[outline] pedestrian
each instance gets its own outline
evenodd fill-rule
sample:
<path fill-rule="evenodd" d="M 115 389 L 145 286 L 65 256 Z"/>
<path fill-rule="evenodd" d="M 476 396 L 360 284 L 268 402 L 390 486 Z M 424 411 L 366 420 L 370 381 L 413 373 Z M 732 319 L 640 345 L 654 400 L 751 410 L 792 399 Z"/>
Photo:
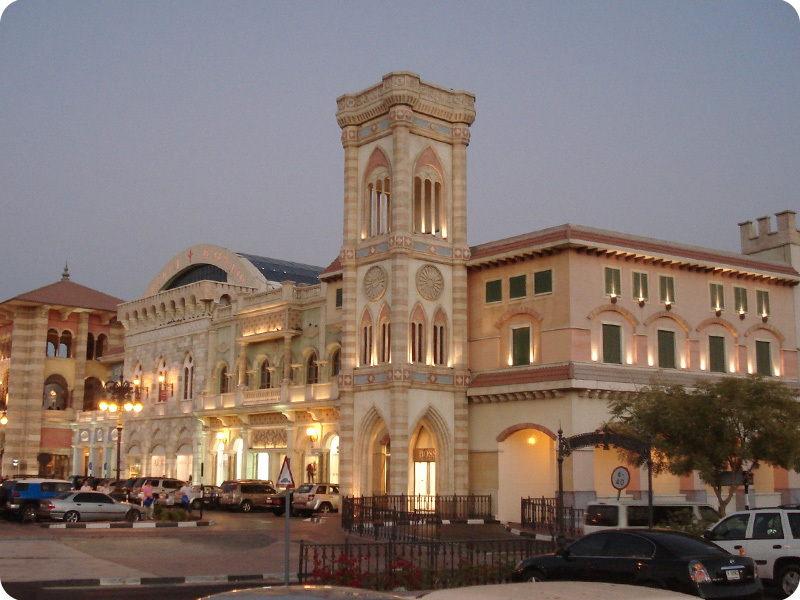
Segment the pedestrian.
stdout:
<path fill-rule="evenodd" d="M 89 482 L 88 478 L 84 479 L 81 487 L 79 491 L 82 492 L 91 492 L 92 488 Z"/>
<path fill-rule="evenodd" d="M 110 481 L 109 480 L 105 480 L 101 486 L 99 486 L 98 491 L 105 494 L 110 495 L 111 493 Z"/>
<path fill-rule="evenodd" d="M 307 466 L 307 472 L 308 482 L 313 483 L 315 482 L 315 479 L 316 467 L 314 462 L 310 462 Z"/>
<path fill-rule="evenodd" d="M 187 482 L 180 490 L 181 496 L 181 501 L 184 509 L 189 515 L 191 512 L 190 495 L 192 491 L 191 484 Z"/>
<path fill-rule="evenodd" d="M 154 503 L 153 488 L 150 480 L 146 480 L 141 489 L 142 491 L 142 504 L 145 508 L 145 519 L 153 520 Z"/>

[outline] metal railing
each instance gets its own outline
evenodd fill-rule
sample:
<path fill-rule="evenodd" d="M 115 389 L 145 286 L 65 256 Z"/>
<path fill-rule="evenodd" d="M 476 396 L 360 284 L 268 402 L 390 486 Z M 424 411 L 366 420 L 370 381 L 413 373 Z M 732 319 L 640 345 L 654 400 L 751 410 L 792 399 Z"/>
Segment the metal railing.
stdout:
<path fill-rule="evenodd" d="M 509 582 L 517 562 L 527 557 L 553 551 L 553 543 L 527 538 L 508 540 L 488 540 L 461 542 L 451 541 L 323 544 L 311 544 L 301 541 L 299 556 L 298 580 L 302 583 L 341 585 L 379 590 L 389 590 L 402 587 L 408 590 L 431 589 Z"/>
<path fill-rule="evenodd" d="M 534 529 L 550 535 L 558 535 L 559 515 L 562 526 L 561 536 L 573 539 L 582 535 L 584 510 L 566 506 L 559 508 L 556 498 L 536 498 L 521 498 L 521 523 L 523 527 Z"/>
<path fill-rule="evenodd" d="M 439 539 L 439 526 L 443 520 L 491 518 L 491 496 L 461 495 L 384 495 L 368 497 L 346 497 L 342 499 L 342 528 L 352 533 L 377 539 L 400 540 Z"/>

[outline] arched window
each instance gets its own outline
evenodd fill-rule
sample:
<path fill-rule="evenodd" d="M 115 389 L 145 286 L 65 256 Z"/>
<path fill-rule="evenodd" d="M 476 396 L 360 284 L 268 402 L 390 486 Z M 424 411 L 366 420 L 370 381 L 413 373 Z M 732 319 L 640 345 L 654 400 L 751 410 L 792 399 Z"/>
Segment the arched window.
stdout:
<path fill-rule="evenodd" d="M 157 379 L 158 389 L 157 402 L 165 402 L 167 398 L 166 363 L 164 358 L 162 357 L 159 361 L 157 369 Z"/>
<path fill-rule="evenodd" d="M 269 366 L 269 360 L 265 359 L 261 364 L 259 370 L 259 378 L 258 385 L 259 389 L 268 389 L 272 387 L 271 376 L 271 372 Z"/>
<path fill-rule="evenodd" d="M 104 356 L 108 338 L 105 334 L 99 334 L 95 343 L 95 359 L 98 359 Z"/>
<path fill-rule="evenodd" d="M 58 356 L 60 358 L 72 358 L 72 335 L 70 331 L 66 330 L 61 334 L 59 341 Z"/>
<path fill-rule="evenodd" d="M 319 368 L 317 362 L 317 355 L 315 352 L 311 352 L 308 356 L 306 360 L 306 384 L 314 384 L 318 383 L 319 375 Z"/>
<path fill-rule="evenodd" d="M 366 310 L 362 318 L 360 333 L 360 366 L 371 366 L 373 363 L 373 327 L 371 318 L 368 312 Z"/>
<path fill-rule="evenodd" d="M 439 172 L 430 165 L 425 164 L 418 168 L 414 177 L 413 200 L 413 223 L 414 233 L 428 234 L 443 238 L 447 238 L 447 226 L 443 188 Z M 432 152 L 425 152 L 429 159 L 438 163 Z"/>
<path fill-rule="evenodd" d="M 183 372 L 183 399 L 186 400 L 193 398 L 193 379 L 194 371 L 193 358 L 191 355 L 187 355 L 184 361 Z"/>
<path fill-rule="evenodd" d="M 98 401 L 103 397 L 103 387 L 101 381 L 94 377 L 90 377 L 84 380 L 84 391 L 83 410 L 88 411 L 97 410 Z"/>
<path fill-rule="evenodd" d="M 378 362 L 382 364 L 389 363 L 391 362 L 391 332 L 390 313 L 387 306 L 384 307 L 381 311 L 379 319 L 379 327 L 380 345 L 378 353 Z"/>
<path fill-rule="evenodd" d="M 49 380 L 45 384 L 44 390 L 43 407 L 46 410 L 65 410 L 67 403 L 67 391 L 63 384 L 61 383 Z"/>
<path fill-rule="evenodd" d="M 391 232 L 391 174 L 389 162 L 382 150 L 376 149 L 370 157 L 365 171 L 367 175 L 364 181 L 364 192 L 361 228 L 361 240 Z"/>
<path fill-rule="evenodd" d="M 337 347 L 331 354 L 330 362 L 331 376 L 333 377 L 338 376 L 341 370 L 341 349 Z"/>
<path fill-rule="evenodd" d="M 48 357 L 55 357 L 57 356 L 59 341 L 59 336 L 58 332 L 54 329 L 49 329 L 47 334 L 46 355 Z"/>
<path fill-rule="evenodd" d="M 228 392 L 228 370 L 226 365 L 224 365 L 220 368 L 219 375 L 219 393 L 224 394 Z"/>
<path fill-rule="evenodd" d="M 86 357 L 87 360 L 93 360 L 95 357 L 95 341 L 94 336 L 90 331 L 87 336 Z"/>
<path fill-rule="evenodd" d="M 425 316 L 420 306 L 412 314 L 410 326 L 410 361 L 413 363 L 424 363 L 426 359 L 425 320 Z"/>
<path fill-rule="evenodd" d="M 433 363 L 436 365 L 447 365 L 447 330 L 446 319 L 443 312 L 439 311 L 434 319 L 433 332 Z"/>

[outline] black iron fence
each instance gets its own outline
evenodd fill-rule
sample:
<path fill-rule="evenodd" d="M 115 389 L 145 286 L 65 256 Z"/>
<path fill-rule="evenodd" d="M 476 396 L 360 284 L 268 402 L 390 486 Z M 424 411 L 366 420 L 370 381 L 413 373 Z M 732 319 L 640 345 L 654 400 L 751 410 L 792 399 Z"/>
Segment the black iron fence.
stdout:
<path fill-rule="evenodd" d="M 342 528 L 348 532 L 377 539 L 398 540 L 439 539 L 439 526 L 443 520 L 453 520 L 491 518 L 491 496 L 465 495 L 383 495 L 368 497 L 346 497 L 342 499 Z"/>
<path fill-rule="evenodd" d="M 556 536 L 559 532 L 559 519 L 561 523 L 561 534 L 568 538 L 575 538 L 582 535 L 584 510 L 565 506 L 559 508 L 556 498 L 521 498 L 521 526 Z"/>
<path fill-rule="evenodd" d="M 449 541 L 322 544 L 300 543 L 298 579 L 301 583 L 341 585 L 379 590 L 389 590 L 402 587 L 408 590 L 433 589 L 508 582 L 518 562 L 526 557 L 553 551 L 553 543 L 527 538 L 509 540 L 491 540 L 460 542 Z"/>

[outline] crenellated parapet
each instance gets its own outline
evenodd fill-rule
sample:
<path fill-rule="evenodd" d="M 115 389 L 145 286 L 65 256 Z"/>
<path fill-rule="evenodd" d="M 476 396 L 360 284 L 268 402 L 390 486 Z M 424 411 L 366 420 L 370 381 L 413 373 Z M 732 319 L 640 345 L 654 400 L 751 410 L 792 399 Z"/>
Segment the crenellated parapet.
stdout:
<path fill-rule="evenodd" d="M 787 210 L 776 214 L 777 231 L 772 230 L 772 216 L 764 216 L 757 219 L 757 229 L 752 221 L 739 223 L 742 253 L 749 255 L 786 248 L 792 245 L 800 246 L 800 231 L 797 227 L 795 211 Z M 789 261 L 789 255 L 779 251 L 770 253 L 769 259 Z"/>

